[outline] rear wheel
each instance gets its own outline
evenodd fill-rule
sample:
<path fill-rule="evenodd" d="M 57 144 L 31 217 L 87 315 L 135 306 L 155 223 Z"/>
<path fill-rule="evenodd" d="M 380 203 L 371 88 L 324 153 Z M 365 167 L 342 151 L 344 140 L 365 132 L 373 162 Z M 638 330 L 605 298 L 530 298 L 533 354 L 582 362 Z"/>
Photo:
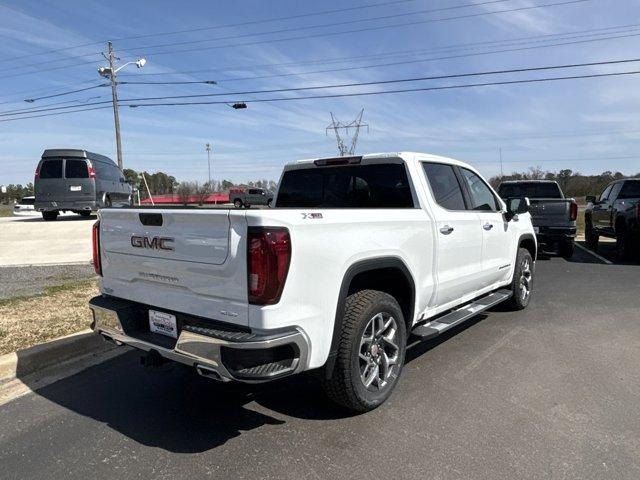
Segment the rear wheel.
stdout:
<path fill-rule="evenodd" d="M 58 216 L 58 212 L 56 211 L 43 211 L 42 214 L 43 219 L 46 221 L 54 221 L 56 220 Z"/>
<path fill-rule="evenodd" d="M 108 208 L 112 206 L 112 202 L 110 197 L 108 196 L 105 197 L 104 205 Z"/>
<path fill-rule="evenodd" d="M 346 301 L 340 341 L 336 361 L 329 379 L 323 379 L 323 386 L 329 398 L 344 408 L 356 412 L 365 412 L 376 408 L 389 398 L 398 381 L 404 364 L 407 336 L 406 327 L 402 312 L 396 300 L 387 293 L 374 290 L 363 290 L 349 296 Z"/>
<path fill-rule="evenodd" d="M 91 211 L 81 211 L 77 213 L 81 216 L 85 218 L 86 218 L 90 217 L 91 213 Z"/>
<path fill-rule="evenodd" d="M 526 308 L 530 301 L 533 284 L 533 274 L 534 272 L 533 259 L 529 251 L 524 248 L 519 248 L 517 256 L 513 279 L 511 284 L 512 296 L 507 302 L 507 306 L 514 310 L 521 310 Z"/>
<path fill-rule="evenodd" d="M 243 206 L 243 202 L 239 199 L 235 199 L 233 203 L 236 209 L 237 208 L 241 208 Z"/>
<path fill-rule="evenodd" d="M 572 257 L 575 251 L 575 244 L 574 239 L 565 239 L 560 242 L 559 248 L 559 252 L 562 257 L 567 259 Z"/>
<path fill-rule="evenodd" d="M 627 260 L 631 258 L 632 254 L 633 244 L 633 240 L 631 235 L 629 231 L 625 228 L 620 226 L 616 230 L 616 250 L 618 259 L 623 260 Z"/>
<path fill-rule="evenodd" d="M 594 251 L 597 250 L 599 241 L 599 236 L 594 232 L 592 224 L 590 221 L 587 221 L 585 227 L 585 240 L 587 247 Z"/>

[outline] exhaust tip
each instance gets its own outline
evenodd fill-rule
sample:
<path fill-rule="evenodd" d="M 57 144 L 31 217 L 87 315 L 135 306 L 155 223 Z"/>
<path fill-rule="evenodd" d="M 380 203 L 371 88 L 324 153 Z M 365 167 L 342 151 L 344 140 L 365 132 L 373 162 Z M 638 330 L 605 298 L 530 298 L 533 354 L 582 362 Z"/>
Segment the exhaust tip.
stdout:
<path fill-rule="evenodd" d="M 225 381 L 221 375 L 216 371 L 208 367 L 201 365 L 196 365 L 196 369 L 197 373 L 201 376 L 219 381 Z"/>

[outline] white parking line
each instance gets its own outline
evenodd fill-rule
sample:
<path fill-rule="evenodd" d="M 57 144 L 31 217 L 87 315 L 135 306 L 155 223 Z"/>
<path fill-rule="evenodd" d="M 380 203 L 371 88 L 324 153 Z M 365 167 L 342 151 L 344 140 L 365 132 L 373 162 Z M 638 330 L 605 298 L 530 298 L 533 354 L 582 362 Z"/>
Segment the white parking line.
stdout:
<path fill-rule="evenodd" d="M 592 255 L 603 262 L 609 265 L 613 263 L 607 259 L 596 253 L 582 245 L 578 243 L 575 244 L 575 245 L 585 251 Z"/>

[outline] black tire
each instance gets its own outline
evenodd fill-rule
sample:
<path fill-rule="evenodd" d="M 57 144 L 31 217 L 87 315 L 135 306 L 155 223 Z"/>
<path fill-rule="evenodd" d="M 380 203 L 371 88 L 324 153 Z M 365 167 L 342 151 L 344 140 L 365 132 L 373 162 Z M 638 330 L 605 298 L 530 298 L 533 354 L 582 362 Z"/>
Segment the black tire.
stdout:
<path fill-rule="evenodd" d="M 81 217 L 86 218 L 90 217 L 92 212 L 90 211 L 81 211 L 79 212 L 78 212 Z"/>
<path fill-rule="evenodd" d="M 42 214 L 43 219 L 46 221 L 54 221 L 56 220 L 58 216 L 58 212 L 56 211 L 43 211 Z"/>
<path fill-rule="evenodd" d="M 387 400 L 392 393 L 401 374 L 404 363 L 407 339 L 406 325 L 401 308 L 393 297 L 386 293 L 374 290 L 362 290 L 351 295 L 346 299 L 340 340 L 335 364 L 328 378 L 322 380 L 324 389 L 330 399 L 342 407 L 354 412 L 365 412 L 375 409 Z M 388 330 L 382 329 L 379 337 L 376 333 L 376 325 L 381 325 L 390 325 Z M 366 387 L 364 376 L 374 380 Z M 371 343 L 363 342 L 371 331 Z M 389 360 L 395 360 L 395 364 L 389 366 Z M 393 330 L 393 337 L 388 336 Z M 390 339 L 384 341 L 385 336 Z"/>
<path fill-rule="evenodd" d="M 235 199 L 233 202 L 235 208 L 242 208 L 243 206 L 243 202 L 239 199 Z"/>
<path fill-rule="evenodd" d="M 598 249 L 599 237 L 594 231 L 591 222 L 587 221 L 585 225 L 585 242 L 588 248 L 595 252 Z"/>
<path fill-rule="evenodd" d="M 559 247 L 559 253 L 562 257 L 567 259 L 571 258 L 574 254 L 575 250 L 575 244 L 574 239 L 567 239 L 560 242 Z"/>
<path fill-rule="evenodd" d="M 619 226 L 616 230 L 616 248 L 617 258 L 620 260 L 628 260 L 632 258 L 633 241 L 632 237 L 630 233 L 627 229 Z"/>
<path fill-rule="evenodd" d="M 104 205 L 107 209 L 108 208 L 112 206 L 112 202 L 110 197 L 108 196 L 105 197 Z"/>
<path fill-rule="evenodd" d="M 506 306 L 512 310 L 522 310 L 526 308 L 530 301 L 533 286 L 534 268 L 533 259 L 529 251 L 524 248 L 519 248 L 517 255 L 513 279 L 510 288 L 512 292 L 511 298 L 506 302 Z M 529 291 L 525 295 L 525 290 Z M 529 273 L 527 275 L 527 268 Z"/>

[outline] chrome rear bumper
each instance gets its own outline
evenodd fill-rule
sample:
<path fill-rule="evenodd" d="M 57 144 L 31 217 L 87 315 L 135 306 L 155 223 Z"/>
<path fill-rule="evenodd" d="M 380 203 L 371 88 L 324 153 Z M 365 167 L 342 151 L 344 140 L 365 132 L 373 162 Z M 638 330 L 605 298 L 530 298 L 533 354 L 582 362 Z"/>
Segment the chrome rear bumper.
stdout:
<path fill-rule="evenodd" d="M 123 324 L 128 324 L 123 317 L 132 315 L 124 301 L 102 297 L 94 297 L 89 304 L 94 316 L 93 331 L 120 345 L 127 345 L 146 352 L 156 352 L 164 358 L 195 367 L 201 375 L 224 381 L 234 380 L 249 383 L 264 382 L 306 370 L 309 350 L 309 343 L 305 334 L 299 328 L 273 334 L 250 332 L 224 332 L 210 328 L 184 326 L 181 330 L 174 346 L 163 345 L 153 340 L 167 340 L 156 336 L 160 334 L 127 332 Z"/>

